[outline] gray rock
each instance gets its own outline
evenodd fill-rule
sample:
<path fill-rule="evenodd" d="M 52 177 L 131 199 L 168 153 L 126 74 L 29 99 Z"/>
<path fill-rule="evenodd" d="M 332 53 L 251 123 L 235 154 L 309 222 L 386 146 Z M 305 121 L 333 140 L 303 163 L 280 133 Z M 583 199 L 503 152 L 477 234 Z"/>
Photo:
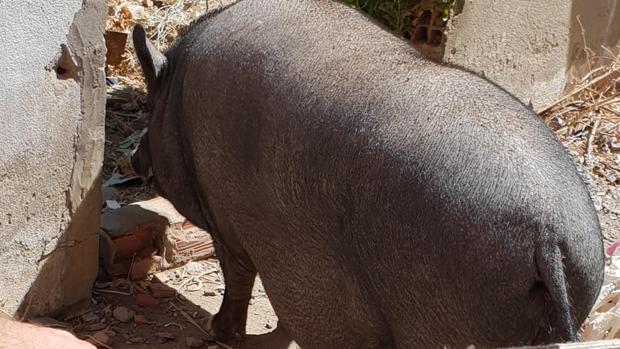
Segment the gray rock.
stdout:
<path fill-rule="evenodd" d="M 124 323 L 130 322 L 133 318 L 135 314 L 136 313 L 132 310 L 126 307 L 122 306 L 117 306 L 113 311 L 113 317 L 117 320 Z"/>

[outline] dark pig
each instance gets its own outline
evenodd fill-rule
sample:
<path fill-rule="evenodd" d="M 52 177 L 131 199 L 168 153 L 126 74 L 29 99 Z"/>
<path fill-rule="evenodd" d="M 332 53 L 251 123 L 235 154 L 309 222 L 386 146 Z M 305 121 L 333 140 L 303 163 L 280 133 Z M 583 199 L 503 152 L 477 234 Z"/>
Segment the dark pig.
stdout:
<path fill-rule="evenodd" d="M 304 349 L 452 348 L 509 346 L 577 340 L 577 330 L 592 307 L 603 280 L 604 254 L 600 228 L 592 201 L 567 152 L 536 114 L 500 87 L 465 70 L 431 62 L 406 43 L 354 10 L 337 2 L 316 0 L 245 0 L 200 20 L 163 55 L 153 48 L 141 27 L 134 29 L 134 42 L 146 79 L 152 111 L 148 132 L 133 160 L 137 169 L 146 174 L 151 168 L 157 188 L 187 219 L 212 232 L 226 279 L 224 302 L 212 325 L 220 341 L 228 341 L 245 332 L 248 303 L 256 274 L 260 274 L 283 329 Z"/>

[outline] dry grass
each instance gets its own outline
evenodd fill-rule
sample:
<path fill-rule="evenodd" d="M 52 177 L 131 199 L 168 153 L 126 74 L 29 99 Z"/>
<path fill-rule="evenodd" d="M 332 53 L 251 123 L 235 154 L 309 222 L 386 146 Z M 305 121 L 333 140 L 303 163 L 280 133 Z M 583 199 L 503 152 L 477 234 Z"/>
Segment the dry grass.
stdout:
<path fill-rule="evenodd" d="M 613 198 L 614 192 L 620 182 L 620 57 L 610 52 L 606 57 L 594 57 L 590 50 L 586 51 L 588 73 L 582 78 L 574 80 L 574 88 L 562 98 L 538 112 L 567 147 L 579 156 L 579 160 L 596 181 L 597 190 Z M 617 257 L 612 257 L 607 261 L 611 263 L 606 269 L 606 281 L 593 311 L 582 328 L 582 341 L 617 338 L 617 329 L 620 324 L 614 315 L 619 309 L 618 301 L 619 283 L 616 277 L 610 277 L 618 267 Z M 614 207 L 607 207 L 603 204 L 599 212 L 606 244 L 613 242 L 618 238 L 616 230 L 618 226 L 617 220 L 608 219 L 618 214 Z M 598 65 L 593 64 L 593 59 L 598 59 Z"/>
<path fill-rule="evenodd" d="M 579 154 L 581 162 L 603 183 L 614 186 L 620 184 L 620 56 L 612 56 L 610 51 L 609 57 L 602 57 L 606 62 L 602 66 L 593 69 L 584 77 L 575 82 L 575 88 L 562 98 L 539 112 L 548 125 L 553 129 L 564 144 Z"/>
<path fill-rule="evenodd" d="M 141 133 L 147 125 L 145 102 L 146 88 L 139 63 L 129 39 L 122 53 L 122 60 L 118 65 L 106 67 L 107 76 L 116 80 L 107 87 L 108 96 L 106 108 L 106 140 L 103 179 L 115 178 L 126 179 L 135 175 L 130 164 L 131 151 L 137 146 Z M 107 31 L 126 33 L 128 37 L 135 24 L 142 24 L 152 42 L 161 50 L 165 50 L 178 36 L 183 34 L 191 22 L 207 11 L 207 0 L 107 0 L 108 8 Z M 122 189 L 119 201 L 123 204 L 152 197 L 154 193 L 146 186 L 130 186 Z M 219 0 L 215 0 L 210 6 L 216 5 Z"/>
<path fill-rule="evenodd" d="M 135 24 L 141 24 L 145 29 L 148 36 L 159 50 L 164 50 L 179 36 L 183 34 L 191 22 L 206 12 L 207 8 L 207 0 L 163 0 L 159 1 L 147 0 L 108 0 L 108 17 L 106 30 L 130 33 Z M 140 91 L 144 91 L 144 86 L 139 65 L 134 53 L 132 45 L 128 44 L 125 51 L 123 63 L 114 67 L 109 67 L 109 75 L 119 77 L 123 84 L 130 85 Z"/>

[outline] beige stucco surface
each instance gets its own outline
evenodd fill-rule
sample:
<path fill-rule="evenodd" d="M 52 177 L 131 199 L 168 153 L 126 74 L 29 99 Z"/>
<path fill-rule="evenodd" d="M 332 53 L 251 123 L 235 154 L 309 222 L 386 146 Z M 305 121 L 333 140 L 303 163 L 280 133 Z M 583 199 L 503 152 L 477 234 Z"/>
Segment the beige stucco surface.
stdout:
<path fill-rule="evenodd" d="M 2 79 L 0 91 L 0 307 L 11 314 L 27 302 L 29 315 L 51 314 L 86 297 L 96 273 L 97 262 L 98 190 L 98 179 L 103 153 L 103 109 L 105 101 L 103 26 L 105 22 L 105 2 L 95 0 L 29 1 L 0 1 L 0 75 Z M 63 44 L 66 48 L 61 70 L 57 70 Z M 88 219 L 80 217 L 88 210 L 92 211 Z"/>
<path fill-rule="evenodd" d="M 549 0 L 541 1 L 519 0 L 508 1 L 488 0 L 465 0 L 461 13 L 457 14 L 450 24 L 448 31 L 443 61 L 458 65 L 483 75 L 506 89 L 527 104 L 531 101 L 535 109 L 539 109 L 558 99 L 562 94 L 574 71 L 571 67 L 583 63 L 583 42 L 578 17 L 585 31 L 587 46 L 598 53 L 602 53 L 601 45 L 616 46 L 620 35 L 620 7 L 617 0 L 603 0 L 599 1 L 583 0 Z"/>
<path fill-rule="evenodd" d="M 536 109 L 557 98 L 565 83 L 564 67 L 568 49 L 571 2 L 562 0 L 531 1 L 525 0 L 506 1 L 486 0 L 466 1 L 461 14 L 454 19 L 447 39 L 444 60 L 463 66 L 485 76 L 508 90 L 526 103 L 531 100 Z"/>

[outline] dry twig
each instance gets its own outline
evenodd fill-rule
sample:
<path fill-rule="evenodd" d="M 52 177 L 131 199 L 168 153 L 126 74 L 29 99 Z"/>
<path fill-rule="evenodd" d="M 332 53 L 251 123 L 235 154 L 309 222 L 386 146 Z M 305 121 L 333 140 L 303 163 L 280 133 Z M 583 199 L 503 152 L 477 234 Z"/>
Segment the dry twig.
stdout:
<path fill-rule="evenodd" d="M 98 346 L 103 347 L 107 349 L 113 349 L 112 347 L 104 343 L 103 343 L 94 337 L 95 336 L 90 335 L 85 336 L 91 341 L 92 341 Z"/>
<path fill-rule="evenodd" d="M 586 150 L 586 156 L 584 157 L 584 161 L 590 161 L 592 157 L 592 148 L 593 140 L 595 139 L 596 133 L 601 122 L 601 118 L 598 118 L 594 123 L 588 136 Z"/>
<path fill-rule="evenodd" d="M 610 76 L 615 73 L 620 71 L 620 66 L 615 69 L 611 70 L 596 78 L 590 81 L 586 84 L 582 86 L 577 88 L 565 96 L 556 101 L 552 103 L 548 106 L 542 109 L 537 112 L 538 114 L 542 114 L 546 113 L 561 103 L 581 92 L 602 81 Z"/>
<path fill-rule="evenodd" d="M 14 317 L 8 313 L 8 312 L 1 308 L 0 309 L 0 314 L 5 315 L 3 316 L 9 319 L 11 319 Z"/>
<path fill-rule="evenodd" d="M 208 332 L 203 329 L 199 324 L 197 324 L 193 318 L 179 307 L 174 304 L 175 303 L 170 303 L 176 310 L 180 312 L 182 316 L 204 334 L 209 337 L 212 335 L 208 333 Z"/>
<path fill-rule="evenodd" d="M 93 289 L 93 292 L 96 293 L 104 293 L 117 294 L 122 295 L 129 296 L 132 294 L 128 292 L 117 291 L 113 290 L 99 289 Z"/>

